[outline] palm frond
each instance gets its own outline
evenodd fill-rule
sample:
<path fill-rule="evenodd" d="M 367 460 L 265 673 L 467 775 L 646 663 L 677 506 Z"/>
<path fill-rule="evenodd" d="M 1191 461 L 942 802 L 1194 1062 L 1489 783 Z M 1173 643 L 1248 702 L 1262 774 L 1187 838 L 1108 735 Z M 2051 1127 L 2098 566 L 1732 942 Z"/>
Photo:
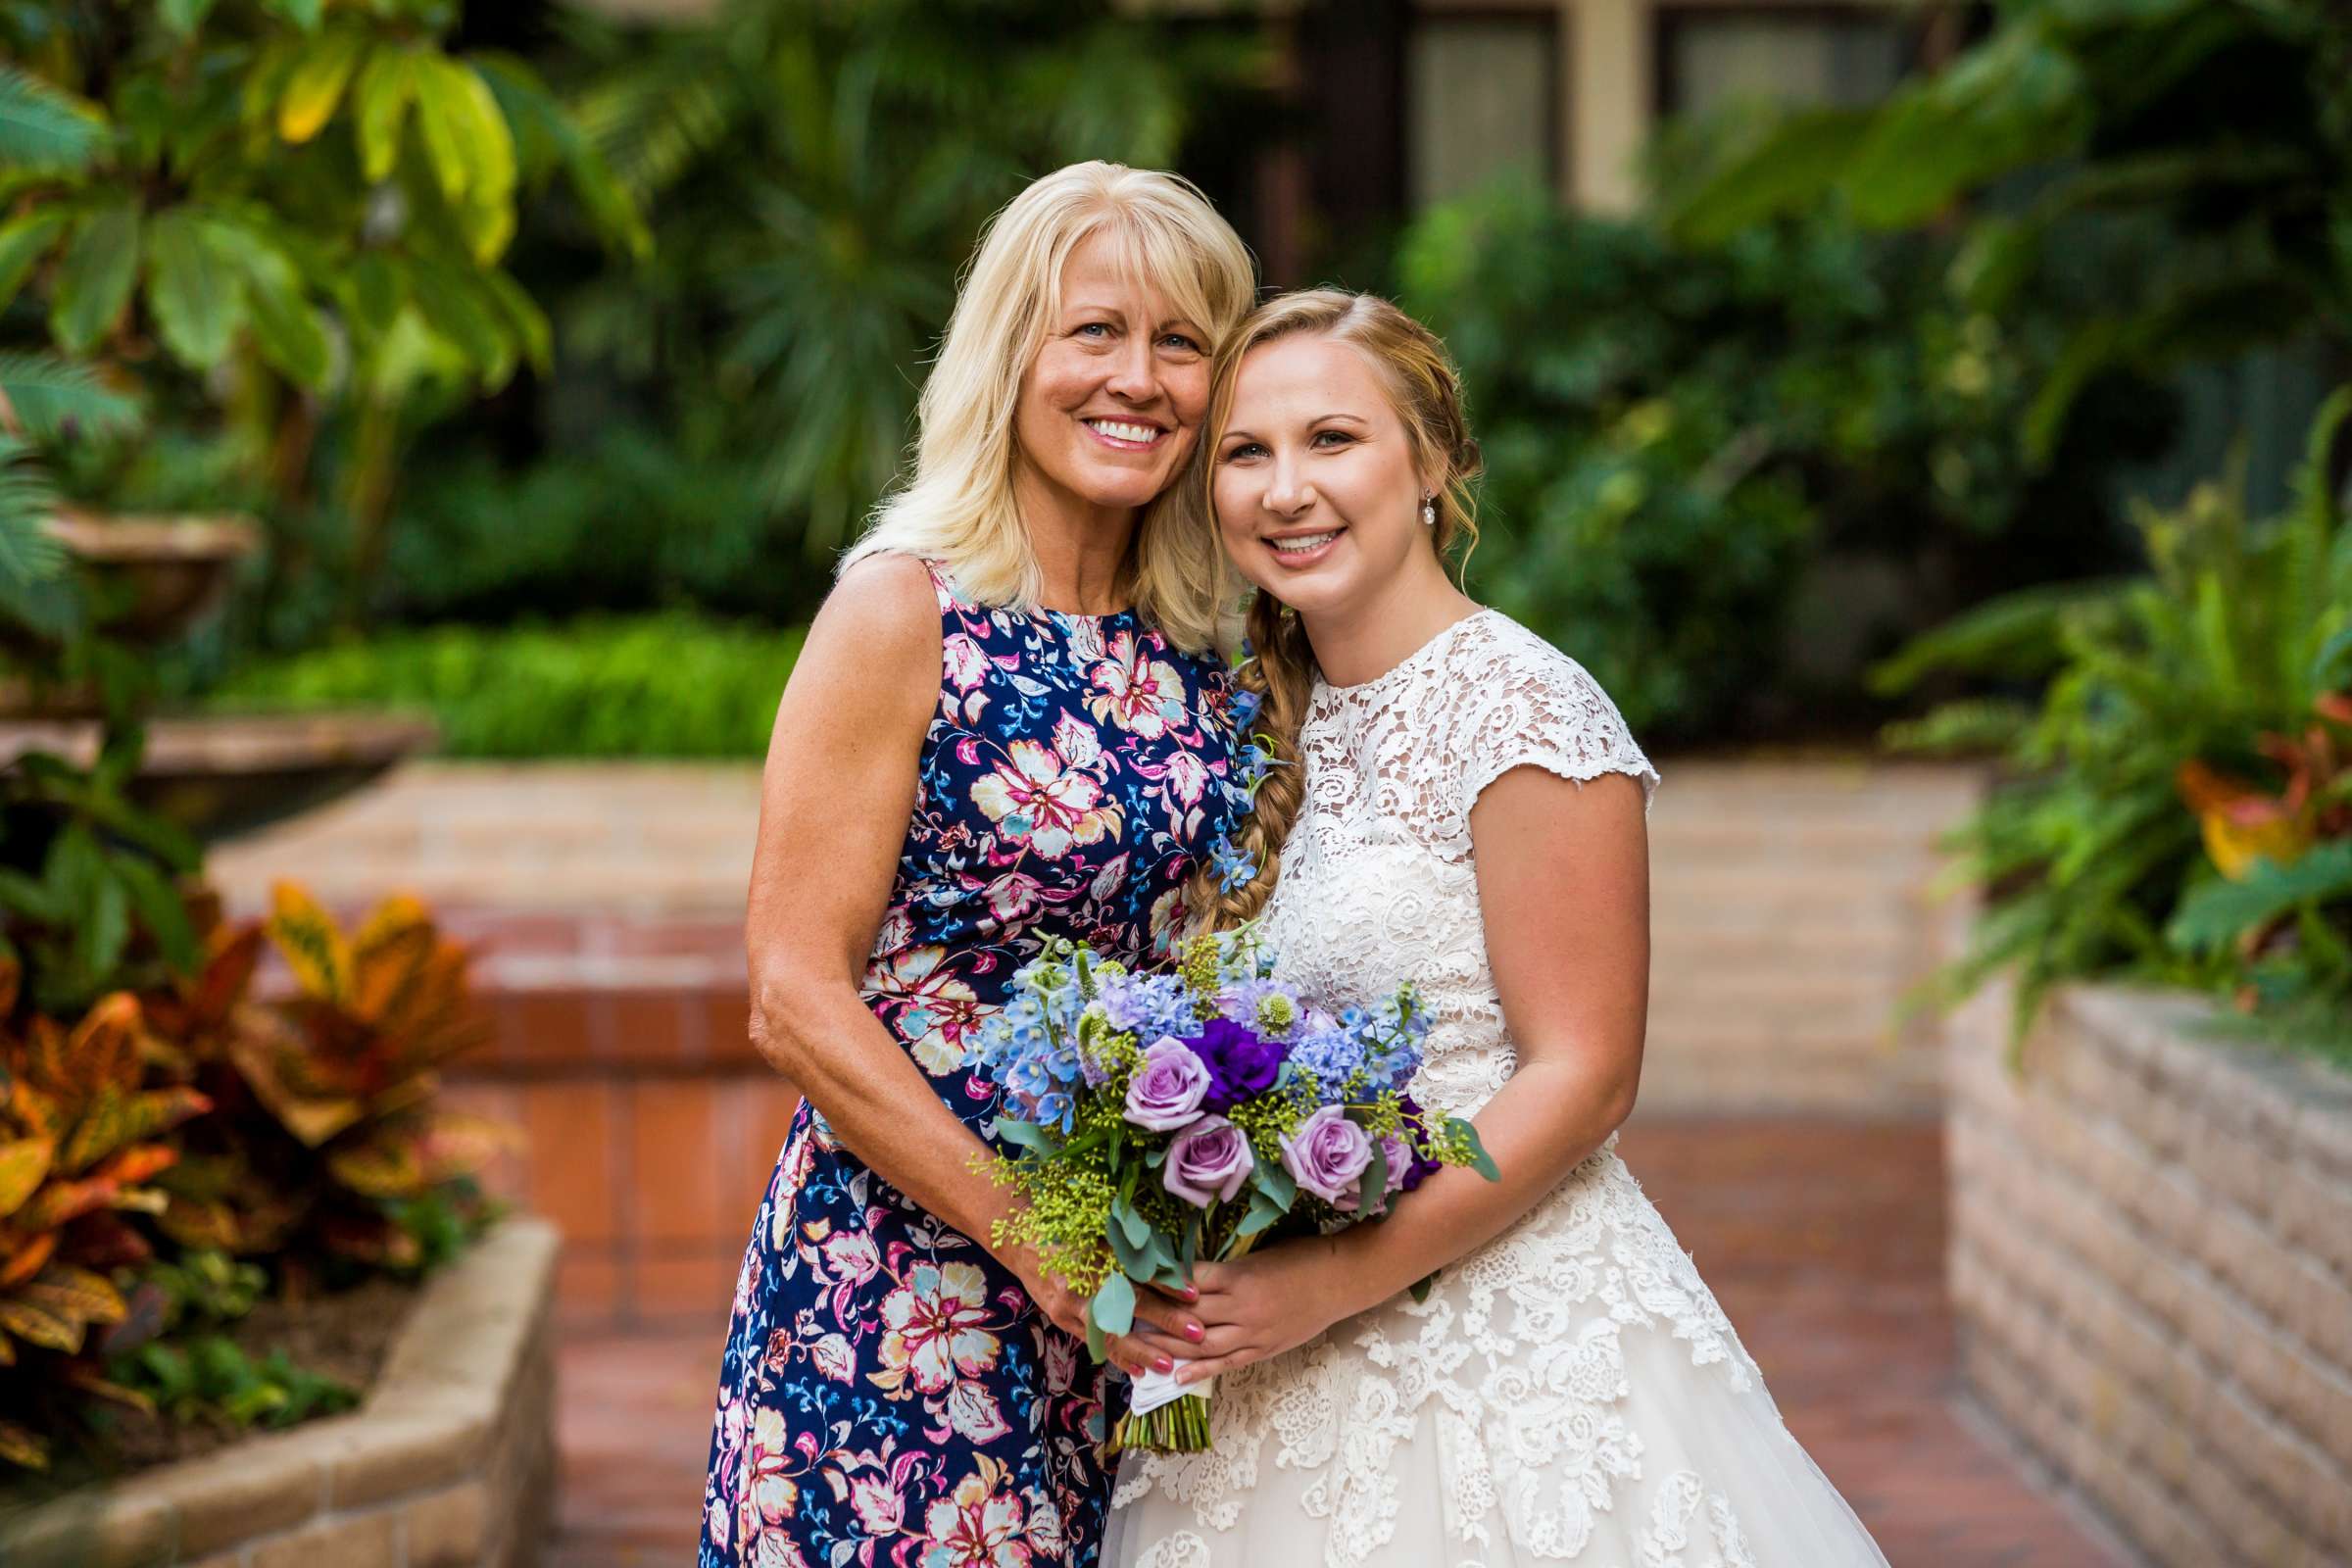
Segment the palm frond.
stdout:
<path fill-rule="evenodd" d="M 47 355 L 0 351 L 0 406 L 12 411 L 31 443 L 46 445 L 82 436 L 126 434 L 136 429 L 142 416 L 138 400 L 106 386 L 91 368 Z"/>
<path fill-rule="evenodd" d="M 54 487 L 29 446 L 18 436 L 0 432 L 0 613 L 42 630 L 59 631 L 70 622 L 70 598 L 57 590 L 66 568 L 66 555 L 45 526 L 58 502 Z"/>
<path fill-rule="evenodd" d="M 93 106 L 13 65 L 0 63 L 0 165 L 63 172 L 86 169 L 104 145 L 108 128 L 104 116 Z"/>

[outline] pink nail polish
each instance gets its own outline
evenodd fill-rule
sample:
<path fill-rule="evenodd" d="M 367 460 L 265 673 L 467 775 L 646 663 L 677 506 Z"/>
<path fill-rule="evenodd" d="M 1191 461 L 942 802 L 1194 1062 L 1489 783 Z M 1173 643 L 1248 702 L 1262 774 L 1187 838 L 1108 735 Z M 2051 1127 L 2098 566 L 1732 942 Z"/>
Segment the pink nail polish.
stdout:
<path fill-rule="evenodd" d="M 1185 1326 L 1186 1337 L 1197 1344 L 1204 1340 L 1204 1329 L 1200 1324 L 1189 1322 Z"/>
<path fill-rule="evenodd" d="M 1174 1366 L 1173 1360 L 1165 1355 L 1156 1358 L 1153 1364 L 1154 1370 L 1163 1375 L 1172 1373 Z"/>

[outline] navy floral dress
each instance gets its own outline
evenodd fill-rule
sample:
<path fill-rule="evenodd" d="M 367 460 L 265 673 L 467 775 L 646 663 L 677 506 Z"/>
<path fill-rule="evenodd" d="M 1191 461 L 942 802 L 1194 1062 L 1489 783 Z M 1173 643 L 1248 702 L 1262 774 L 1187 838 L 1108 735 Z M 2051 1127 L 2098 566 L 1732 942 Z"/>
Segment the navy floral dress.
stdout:
<path fill-rule="evenodd" d="M 1082 1568 L 1095 1562 L 1111 1482 L 1100 1457 L 1109 1386 L 1081 1344 L 1038 1314 L 1018 1281 L 980 1246 L 916 1206 L 847 1151 L 804 1101 L 777 1163 L 742 1264 L 722 1364 L 698 1568 Z M 1163 956 L 1183 922 L 1181 886 L 1238 808 L 1244 808 L 1227 714 L 1231 691 L 1220 664 L 1177 652 L 1133 614 L 1019 613 L 973 605 L 933 565 L 943 635 L 942 690 L 923 747 L 917 799 L 862 994 L 962 1121 L 988 1136 L 997 1090 L 961 1064 L 967 1036 L 1004 1000 L 1010 975 L 1052 935 L 1068 935 L 1134 962 Z"/>

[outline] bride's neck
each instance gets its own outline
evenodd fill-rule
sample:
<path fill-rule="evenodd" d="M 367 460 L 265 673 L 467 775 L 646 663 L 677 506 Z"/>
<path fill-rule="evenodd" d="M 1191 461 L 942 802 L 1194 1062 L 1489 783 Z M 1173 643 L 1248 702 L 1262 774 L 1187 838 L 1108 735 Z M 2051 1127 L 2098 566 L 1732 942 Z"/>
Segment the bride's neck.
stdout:
<path fill-rule="evenodd" d="M 1411 564 L 1352 602 L 1302 617 L 1321 676 L 1334 686 L 1352 686 L 1378 678 L 1412 655 L 1448 626 L 1476 612 L 1478 606 L 1452 584 L 1433 552 L 1416 552 Z"/>

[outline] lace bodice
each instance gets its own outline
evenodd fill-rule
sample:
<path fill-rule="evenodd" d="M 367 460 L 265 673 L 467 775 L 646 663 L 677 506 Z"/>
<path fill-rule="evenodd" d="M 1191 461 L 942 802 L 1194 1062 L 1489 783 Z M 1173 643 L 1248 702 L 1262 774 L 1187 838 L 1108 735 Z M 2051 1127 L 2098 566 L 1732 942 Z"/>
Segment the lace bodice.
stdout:
<path fill-rule="evenodd" d="M 1342 1003 L 1389 993 L 1408 979 L 1418 987 L 1434 1023 L 1415 1093 L 1433 1106 L 1471 1115 L 1500 1089 L 1515 1065 L 1488 959 L 1472 849 L 1470 812 L 1484 787 L 1513 768 L 1531 764 L 1581 782 L 1614 771 L 1632 775 L 1653 792 L 1658 778 L 1610 700 L 1581 665 L 1498 612 L 1488 609 L 1455 623 L 1384 675 L 1361 685 L 1334 687 L 1318 682 L 1300 730 L 1298 753 L 1306 774 L 1306 802 L 1282 850 L 1281 872 L 1263 925 L 1284 976 L 1310 995 Z"/>

